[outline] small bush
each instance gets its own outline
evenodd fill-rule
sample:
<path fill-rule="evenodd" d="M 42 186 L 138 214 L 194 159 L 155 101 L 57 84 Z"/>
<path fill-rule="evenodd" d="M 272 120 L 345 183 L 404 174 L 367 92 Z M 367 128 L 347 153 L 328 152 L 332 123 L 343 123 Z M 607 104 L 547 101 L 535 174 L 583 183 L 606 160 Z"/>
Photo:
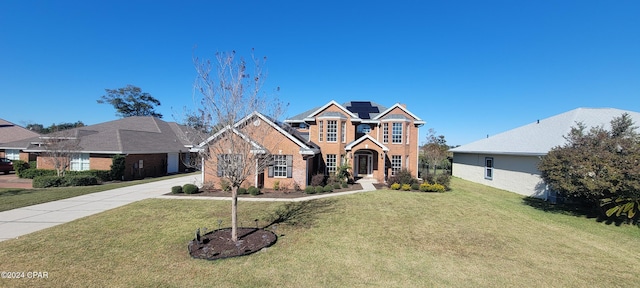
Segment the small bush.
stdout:
<path fill-rule="evenodd" d="M 413 190 L 418 191 L 420 187 L 420 184 L 416 183 L 412 184 L 411 185 L 411 190 Z"/>
<path fill-rule="evenodd" d="M 196 185 L 192 184 L 186 184 L 184 185 L 183 186 L 183 192 L 186 194 L 194 194 L 199 192 L 199 188 Z"/>
<path fill-rule="evenodd" d="M 409 170 L 405 169 L 401 169 L 400 171 L 396 172 L 396 174 L 388 179 L 388 182 L 391 183 L 408 184 L 410 185 L 418 182 L 418 180 L 412 176 L 411 172 Z"/>
<path fill-rule="evenodd" d="M 394 183 L 389 187 L 393 190 L 399 190 L 401 188 L 401 184 L 397 183 Z"/>
<path fill-rule="evenodd" d="M 248 193 L 253 196 L 259 195 L 260 193 L 260 189 L 254 186 L 250 186 L 248 190 Z"/>
<path fill-rule="evenodd" d="M 440 184 L 436 184 L 438 183 L 434 184 L 433 183 L 432 188 L 433 192 L 439 192 L 441 193 L 446 191 L 445 186 Z"/>
<path fill-rule="evenodd" d="M 171 193 L 174 194 L 178 194 L 183 193 L 182 188 L 182 186 L 173 186 L 171 189 Z"/>
<path fill-rule="evenodd" d="M 445 173 L 438 175 L 436 178 L 436 183 L 440 184 L 445 187 L 446 190 L 450 190 L 449 189 L 451 179 L 451 175 Z"/>
<path fill-rule="evenodd" d="M 342 188 L 348 188 L 349 186 L 347 182 L 343 182 L 341 185 Z"/>
<path fill-rule="evenodd" d="M 324 187 L 322 186 L 315 186 L 315 188 L 314 189 L 316 194 L 319 194 L 324 193 Z"/>
<path fill-rule="evenodd" d="M 248 194 L 248 190 L 246 188 L 240 187 L 237 190 L 237 194 L 240 195 Z"/>
<path fill-rule="evenodd" d="M 333 186 L 331 185 L 326 185 L 325 187 L 324 185 L 323 191 L 327 193 L 330 192 L 334 191 L 333 190 Z"/>
<path fill-rule="evenodd" d="M 42 188 L 57 187 L 61 187 L 64 183 L 64 177 L 56 176 L 38 176 L 34 178 L 32 184 L 33 188 Z"/>
<path fill-rule="evenodd" d="M 409 184 L 402 184 L 401 189 L 404 191 L 410 191 L 411 189 L 411 185 Z"/>
<path fill-rule="evenodd" d="M 275 181 L 273 184 L 273 190 L 277 191 L 280 190 L 280 181 Z"/>
<path fill-rule="evenodd" d="M 295 181 L 294 180 L 293 185 L 294 191 L 302 191 L 300 184 Z"/>
<path fill-rule="evenodd" d="M 323 186 L 325 181 L 325 175 L 323 174 L 317 174 L 313 176 L 311 180 L 311 185 L 314 186 Z"/>
<path fill-rule="evenodd" d="M 428 173 L 424 174 L 423 180 L 426 182 L 424 183 L 433 184 L 435 183 L 435 175 L 427 172 Z"/>
<path fill-rule="evenodd" d="M 333 189 L 340 189 L 341 188 L 341 184 L 339 183 L 334 183 L 333 185 Z"/>
<path fill-rule="evenodd" d="M 29 165 L 27 162 L 20 160 L 12 160 L 13 165 L 15 173 L 17 174 L 19 178 L 24 178 L 20 176 L 20 175 L 22 171 L 29 169 Z"/>
<path fill-rule="evenodd" d="M 304 190 L 305 193 L 308 194 L 315 194 L 315 188 L 312 186 L 307 186 Z"/>
<path fill-rule="evenodd" d="M 428 192 L 430 188 L 431 185 L 428 183 L 422 183 L 424 184 L 420 184 L 419 189 L 420 191 L 424 192 Z"/>

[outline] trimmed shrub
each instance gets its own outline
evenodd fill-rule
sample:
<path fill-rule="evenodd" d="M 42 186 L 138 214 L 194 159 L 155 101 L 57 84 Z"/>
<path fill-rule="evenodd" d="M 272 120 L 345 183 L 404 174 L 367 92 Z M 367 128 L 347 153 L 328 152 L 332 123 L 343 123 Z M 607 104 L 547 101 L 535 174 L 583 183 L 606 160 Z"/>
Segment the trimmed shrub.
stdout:
<path fill-rule="evenodd" d="M 254 186 L 250 186 L 248 190 L 248 193 L 253 196 L 259 195 L 260 193 L 260 189 Z"/>
<path fill-rule="evenodd" d="M 326 192 L 332 192 L 333 190 L 333 186 L 331 185 L 326 185 L 325 187 L 324 185 L 323 191 Z"/>
<path fill-rule="evenodd" d="M 315 188 L 312 186 L 307 186 L 304 190 L 305 193 L 308 194 L 315 194 Z"/>
<path fill-rule="evenodd" d="M 21 179 L 22 178 L 31 179 L 35 179 L 36 177 L 43 176 L 56 176 L 57 178 L 57 173 L 55 170 L 45 169 L 40 169 L 31 168 L 23 170 L 20 174 Z"/>
<path fill-rule="evenodd" d="M 411 185 L 407 184 L 402 184 L 401 189 L 404 191 L 410 191 L 411 189 Z"/>
<path fill-rule="evenodd" d="M 171 189 L 171 193 L 174 194 L 178 194 L 183 192 L 182 190 L 182 186 L 173 186 Z"/>
<path fill-rule="evenodd" d="M 88 175 L 67 175 L 63 177 L 64 181 L 63 186 L 87 186 L 98 185 L 98 178 L 94 176 Z"/>
<path fill-rule="evenodd" d="M 341 185 L 342 188 L 348 188 L 349 186 L 347 182 L 343 182 Z"/>
<path fill-rule="evenodd" d="M 66 171 L 65 175 L 72 176 L 90 176 L 95 177 L 101 181 L 103 182 L 112 180 L 111 175 L 111 171 L 109 170 L 87 170 L 83 171 Z"/>
<path fill-rule="evenodd" d="M 314 186 L 323 186 L 325 181 L 325 175 L 323 174 L 317 174 L 313 176 L 311 180 L 311 185 Z"/>
<path fill-rule="evenodd" d="M 428 191 L 430 188 L 430 184 L 428 183 L 424 183 L 419 185 L 419 190 L 423 192 L 428 192 Z"/>
<path fill-rule="evenodd" d="M 61 187 L 64 183 L 64 177 L 58 176 L 38 176 L 34 178 L 32 184 L 33 188 L 42 188 L 57 187 Z"/>
<path fill-rule="evenodd" d="M 436 183 L 436 184 L 431 185 L 432 187 L 433 192 L 439 192 L 441 193 L 446 191 L 445 186 Z"/>
<path fill-rule="evenodd" d="M 108 172 L 110 172 L 110 176 L 112 180 L 123 180 L 126 166 L 125 163 L 125 156 L 121 155 L 114 155 L 112 158 L 112 163 L 110 167 L 112 169 Z"/>
<path fill-rule="evenodd" d="M 240 195 L 248 194 L 248 190 L 246 188 L 240 187 L 237 190 L 237 194 Z"/>
<path fill-rule="evenodd" d="M 412 184 L 411 185 L 411 190 L 413 190 L 418 191 L 420 188 L 420 184 L 416 183 Z"/>
<path fill-rule="evenodd" d="M 319 194 L 324 193 L 324 187 L 322 186 L 315 186 L 315 188 L 314 189 L 316 194 Z"/>
<path fill-rule="evenodd" d="M 12 160 L 13 165 L 15 173 L 17 174 L 19 178 L 24 178 L 20 176 L 21 172 L 28 169 L 29 168 L 29 164 L 27 162 L 20 160 Z"/>
<path fill-rule="evenodd" d="M 199 188 L 196 185 L 192 184 L 184 184 L 183 187 L 183 192 L 186 194 L 194 194 L 199 192 Z"/>
<path fill-rule="evenodd" d="M 340 189 L 341 188 L 341 184 L 339 183 L 334 183 L 333 185 L 333 189 Z"/>
<path fill-rule="evenodd" d="M 401 184 L 397 183 L 394 183 L 389 187 L 393 190 L 399 190 L 401 188 Z"/>

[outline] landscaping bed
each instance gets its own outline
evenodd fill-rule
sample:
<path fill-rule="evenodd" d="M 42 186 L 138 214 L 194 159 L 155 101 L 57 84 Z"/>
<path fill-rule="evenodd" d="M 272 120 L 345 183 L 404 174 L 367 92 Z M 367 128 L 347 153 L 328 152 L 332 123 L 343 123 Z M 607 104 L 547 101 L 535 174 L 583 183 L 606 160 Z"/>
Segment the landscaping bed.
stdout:
<path fill-rule="evenodd" d="M 297 198 L 311 196 L 320 194 L 309 194 L 302 191 L 284 191 L 278 190 L 268 189 L 262 188 L 264 189 L 260 189 L 261 193 L 257 195 L 243 194 L 239 194 L 238 197 L 245 198 Z M 216 197 L 231 197 L 232 192 L 228 191 L 223 191 L 219 189 L 213 190 L 207 190 L 192 194 L 179 193 L 175 194 L 171 193 L 165 195 L 186 196 Z M 348 188 L 335 189 L 331 192 L 323 193 L 324 194 L 363 190 L 362 185 L 358 183 L 353 184 L 349 184 Z"/>

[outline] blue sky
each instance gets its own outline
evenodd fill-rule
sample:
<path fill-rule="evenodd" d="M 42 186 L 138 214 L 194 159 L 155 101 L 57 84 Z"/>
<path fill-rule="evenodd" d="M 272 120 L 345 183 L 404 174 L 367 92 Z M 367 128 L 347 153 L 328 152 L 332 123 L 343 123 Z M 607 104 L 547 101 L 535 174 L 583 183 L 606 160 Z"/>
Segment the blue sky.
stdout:
<path fill-rule="evenodd" d="M 30 123 L 50 124 L 81 121 L 88 125 L 117 119 L 112 106 L 95 102 L 106 90 L 135 84 L 162 102 L 158 110 L 169 122 L 186 107 L 193 107 L 194 56 L 212 58 L 215 52 L 234 50 L 247 56 L 254 47 L 257 56 L 268 56 L 266 89 L 281 88 L 278 97 L 290 104 L 286 114 L 291 116 L 330 101 L 370 100 L 389 107 L 399 101 L 428 123 L 420 130 L 423 142 L 428 128 L 433 128 L 452 145 L 464 144 L 579 107 L 610 107 L 640 112 L 640 1 L 250 1 L 64 1 L 0 0 L 0 97 L 3 109 L 0 118 L 23 126 Z"/>

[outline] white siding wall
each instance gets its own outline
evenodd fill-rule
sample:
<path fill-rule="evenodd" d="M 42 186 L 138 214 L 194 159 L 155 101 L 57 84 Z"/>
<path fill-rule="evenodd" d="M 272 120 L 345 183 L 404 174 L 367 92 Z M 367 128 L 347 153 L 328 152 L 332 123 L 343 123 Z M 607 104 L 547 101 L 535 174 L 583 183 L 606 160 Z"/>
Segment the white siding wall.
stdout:
<path fill-rule="evenodd" d="M 540 173 L 537 168 L 539 160 L 538 156 L 523 156 L 501 155 L 479 154 L 454 153 L 453 165 L 452 172 L 453 176 L 485 185 L 517 193 L 522 195 L 543 198 L 547 197 L 544 183 L 540 177 Z M 485 157 L 493 157 L 494 160 L 493 177 L 492 181 L 484 178 L 484 165 Z"/>

